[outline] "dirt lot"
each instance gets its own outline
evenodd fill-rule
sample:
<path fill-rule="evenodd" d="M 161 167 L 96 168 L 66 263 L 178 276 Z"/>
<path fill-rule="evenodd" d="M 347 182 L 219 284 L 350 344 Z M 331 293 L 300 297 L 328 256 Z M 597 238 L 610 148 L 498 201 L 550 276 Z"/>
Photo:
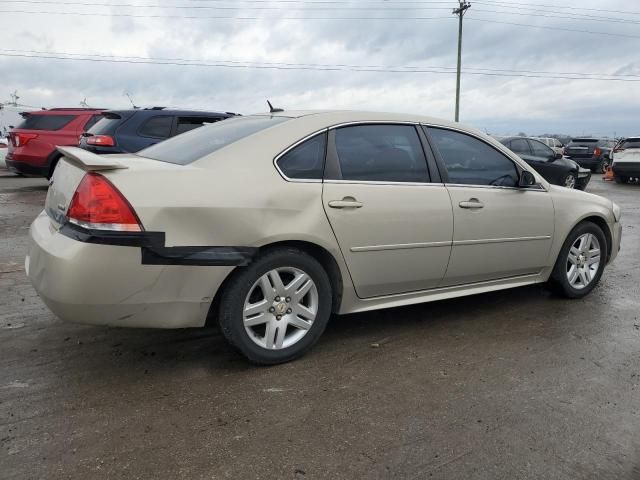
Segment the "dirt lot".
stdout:
<path fill-rule="evenodd" d="M 227 347 L 216 330 L 149 331 L 91 327 L 62 323 L 45 308 L 26 279 L 23 266 L 29 222 L 41 210 L 46 192 L 46 181 L 7 176 L 0 173 L 0 478 L 145 479 L 291 478 L 610 479 L 640 479 L 640 186 L 608 184 L 595 177 L 588 190 L 614 199 L 625 209 L 622 251 L 615 263 L 607 268 L 601 285 L 585 300 L 569 301 L 554 297 L 538 286 L 456 300 L 336 318 L 311 354 L 296 362 L 272 368 L 254 368 Z"/>

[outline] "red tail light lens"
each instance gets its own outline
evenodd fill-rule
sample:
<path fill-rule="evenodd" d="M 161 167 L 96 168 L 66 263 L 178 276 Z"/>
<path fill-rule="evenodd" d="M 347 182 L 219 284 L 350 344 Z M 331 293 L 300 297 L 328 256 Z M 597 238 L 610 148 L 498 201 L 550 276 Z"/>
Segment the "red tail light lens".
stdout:
<path fill-rule="evenodd" d="M 144 230 L 135 212 L 130 204 L 117 188 L 104 176 L 94 172 L 89 172 L 82 179 L 74 194 L 67 212 L 67 216 L 70 222 L 87 228 L 96 229 L 122 231 L 140 231 Z"/>
<path fill-rule="evenodd" d="M 115 144 L 113 137 L 106 135 L 94 135 L 87 138 L 87 145 L 104 146 L 114 146 Z"/>
<path fill-rule="evenodd" d="M 14 142 L 16 147 L 25 146 L 29 141 L 38 137 L 38 135 L 37 134 L 27 133 L 18 133 L 14 134 Z"/>
<path fill-rule="evenodd" d="M 600 148 L 599 147 L 595 147 L 594 152 L 594 156 L 596 156 L 596 157 L 600 156 L 602 152 Z"/>

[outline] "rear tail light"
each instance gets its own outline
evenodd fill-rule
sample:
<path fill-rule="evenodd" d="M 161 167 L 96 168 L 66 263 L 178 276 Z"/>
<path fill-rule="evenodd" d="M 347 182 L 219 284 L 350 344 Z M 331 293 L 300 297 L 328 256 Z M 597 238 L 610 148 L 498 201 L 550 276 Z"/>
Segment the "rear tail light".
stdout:
<path fill-rule="evenodd" d="M 593 155 L 596 157 L 599 157 L 601 155 L 602 151 L 599 147 L 595 147 Z"/>
<path fill-rule="evenodd" d="M 16 147 L 24 146 L 29 143 L 29 141 L 38 137 L 38 134 L 28 133 L 18 133 L 14 134 L 14 143 Z"/>
<path fill-rule="evenodd" d="M 67 216 L 70 222 L 87 228 L 94 229 L 118 231 L 143 231 L 144 229 L 133 208 L 119 190 L 105 177 L 99 173 L 89 172 L 82 179 L 74 194 L 67 212 Z"/>
<path fill-rule="evenodd" d="M 87 137 L 87 145 L 104 146 L 114 146 L 115 144 L 113 137 L 106 135 L 94 135 Z"/>

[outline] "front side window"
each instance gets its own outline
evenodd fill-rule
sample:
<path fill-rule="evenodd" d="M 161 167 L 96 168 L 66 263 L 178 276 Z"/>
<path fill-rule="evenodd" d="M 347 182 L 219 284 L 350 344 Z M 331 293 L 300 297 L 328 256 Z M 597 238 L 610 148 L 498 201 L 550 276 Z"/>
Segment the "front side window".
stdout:
<path fill-rule="evenodd" d="M 497 150 L 481 140 L 466 134 L 450 130 L 435 128 L 429 128 L 429 132 L 446 168 L 449 179 L 449 183 L 456 184 L 503 186 L 513 187 L 517 186 L 519 176 L 515 165 L 512 161 Z"/>
<path fill-rule="evenodd" d="M 417 131 L 413 125 L 359 125 L 339 128 L 335 132 L 335 143 L 342 179 L 356 181 L 411 182 L 430 182 L 425 157 Z"/>
<path fill-rule="evenodd" d="M 278 167 L 287 178 L 294 179 L 322 179 L 324 168 L 326 145 L 326 133 L 322 133 L 311 138 L 298 145 L 279 158 L 277 162 Z"/>
<path fill-rule="evenodd" d="M 143 136 L 158 138 L 168 138 L 170 135 L 173 122 L 173 116 L 156 116 L 147 120 L 142 126 L 139 131 L 139 134 Z"/>
<path fill-rule="evenodd" d="M 514 153 L 526 155 L 530 155 L 531 153 L 527 139 L 518 138 L 510 141 L 509 147 Z"/>
<path fill-rule="evenodd" d="M 540 142 L 532 140 L 530 142 L 533 153 L 533 155 L 537 157 L 541 157 L 547 159 L 551 157 L 551 156 L 555 156 L 554 152 L 547 146 Z"/>

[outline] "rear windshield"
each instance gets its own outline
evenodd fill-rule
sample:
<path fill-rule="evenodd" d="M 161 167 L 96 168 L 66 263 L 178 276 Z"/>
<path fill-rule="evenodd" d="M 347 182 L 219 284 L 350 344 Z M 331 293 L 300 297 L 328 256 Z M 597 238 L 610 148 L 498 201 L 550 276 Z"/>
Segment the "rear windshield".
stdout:
<path fill-rule="evenodd" d="M 23 122 L 20 123 L 16 128 L 21 129 L 54 131 L 59 130 L 76 118 L 76 115 L 28 115 Z"/>
<path fill-rule="evenodd" d="M 250 116 L 229 119 L 189 131 L 140 151 L 137 155 L 147 158 L 182 165 L 188 164 L 239 140 L 258 132 L 288 120 L 288 117 L 259 116 Z"/>
<path fill-rule="evenodd" d="M 100 135 L 111 134 L 115 131 L 115 129 L 122 119 L 120 115 L 109 113 L 102 118 L 90 128 L 86 132 L 96 135 Z"/>
<path fill-rule="evenodd" d="M 625 149 L 631 149 L 640 148 L 640 138 L 632 138 L 625 140 L 622 144 L 620 148 Z"/>

